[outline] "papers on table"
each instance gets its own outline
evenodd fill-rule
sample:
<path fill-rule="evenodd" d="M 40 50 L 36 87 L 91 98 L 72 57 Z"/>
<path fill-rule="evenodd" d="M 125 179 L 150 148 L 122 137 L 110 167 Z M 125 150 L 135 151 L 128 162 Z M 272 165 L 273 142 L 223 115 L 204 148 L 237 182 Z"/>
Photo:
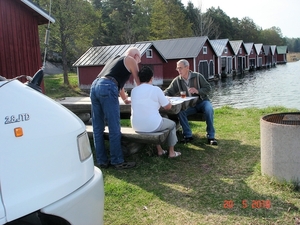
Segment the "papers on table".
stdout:
<path fill-rule="evenodd" d="M 170 101 L 172 105 L 179 104 L 180 104 L 185 101 L 190 101 L 192 99 L 198 98 L 196 97 L 188 97 L 184 98 L 178 97 L 168 97 L 167 95 L 167 97 Z"/>

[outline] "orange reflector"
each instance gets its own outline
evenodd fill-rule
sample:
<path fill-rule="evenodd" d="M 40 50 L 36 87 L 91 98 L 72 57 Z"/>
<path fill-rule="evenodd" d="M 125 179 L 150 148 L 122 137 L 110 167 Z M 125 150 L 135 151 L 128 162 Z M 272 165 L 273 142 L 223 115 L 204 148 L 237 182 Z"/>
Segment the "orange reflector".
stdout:
<path fill-rule="evenodd" d="M 16 137 L 19 137 L 23 136 L 23 131 L 21 127 L 18 127 L 14 129 L 14 132 Z"/>

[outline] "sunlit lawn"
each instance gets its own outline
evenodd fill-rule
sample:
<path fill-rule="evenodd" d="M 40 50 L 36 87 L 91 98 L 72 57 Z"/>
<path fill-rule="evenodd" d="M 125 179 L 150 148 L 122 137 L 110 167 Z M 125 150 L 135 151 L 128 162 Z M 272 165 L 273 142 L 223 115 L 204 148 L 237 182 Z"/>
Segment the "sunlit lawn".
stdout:
<path fill-rule="evenodd" d="M 300 207 L 299 199 L 300 195 L 291 183 L 282 184 L 270 178 L 261 175 L 260 168 L 260 126 L 259 121 L 262 115 L 289 110 L 284 108 L 278 107 L 263 109 L 246 109 L 240 110 L 226 107 L 215 110 L 215 124 L 219 143 L 218 147 L 206 145 L 205 132 L 205 124 L 201 122 L 192 122 L 192 127 L 196 140 L 192 143 L 187 145 L 179 144 L 175 147 L 182 152 L 181 158 L 171 159 L 158 157 L 148 154 L 155 150 L 154 146 L 145 148 L 145 150 L 131 156 L 128 160 L 133 160 L 137 162 L 137 168 L 125 171 L 117 171 L 113 169 L 104 170 L 106 198 L 105 205 L 105 224 L 293 224 L 294 217 L 299 215 L 298 207 Z"/>
<path fill-rule="evenodd" d="M 215 110 L 215 120 L 216 136 L 219 146 L 211 146 L 206 144 L 205 131 L 205 122 L 191 122 L 191 124 L 195 139 L 192 143 L 186 145 L 177 144 L 176 149 L 182 152 L 182 157 L 171 159 L 155 156 L 154 146 L 147 146 L 141 151 L 127 158 L 127 160 L 133 160 L 137 162 L 137 167 L 132 169 L 120 171 L 112 168 L 102 170 L 105 184 L 105 224 L 109 225 L 154 224 L 160 225 L 218 224 L 295 224 L 294 217 L 300 216 L 299 210 L 300 204 L 300 194 L 292 183 L 279 183 L 274 179 L 261 175 L 260 164 L 260 118 L 264 115 L 272 113 L 294 111 L 295 110 L 278 107 L 259 109 L 255 108 L 241 109 L 235 109 L 228 107 L 223 107 Z M 55 89 L 60 90 L 59 84 L 55 84 Z"/>

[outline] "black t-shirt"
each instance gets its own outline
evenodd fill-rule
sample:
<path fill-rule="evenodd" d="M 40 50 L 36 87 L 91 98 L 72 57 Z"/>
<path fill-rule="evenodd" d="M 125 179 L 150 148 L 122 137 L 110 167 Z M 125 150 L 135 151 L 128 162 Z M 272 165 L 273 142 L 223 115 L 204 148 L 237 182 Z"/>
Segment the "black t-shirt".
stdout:
<path fill-rule="evenodd" d="M 129 72 L 125 66 L 124 61 L 124 60 L 126 56 L 117 56 L 108 61 L 98 76 L 99 77 L 109 76 L 115 78 L 119 85 L 118 89 L 122 89 L 130 77 L 131 73 Z"/>

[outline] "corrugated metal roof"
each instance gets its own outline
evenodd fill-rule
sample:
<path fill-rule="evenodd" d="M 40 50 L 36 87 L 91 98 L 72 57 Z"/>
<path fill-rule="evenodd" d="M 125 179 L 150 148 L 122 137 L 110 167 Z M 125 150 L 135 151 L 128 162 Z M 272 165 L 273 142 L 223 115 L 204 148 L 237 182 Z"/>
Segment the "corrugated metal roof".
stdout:
<path fill-rule="evenodd" d="M 184 38 L 170 39 L 150 41 L 150 42 L 154 43 L 153 44 L 161 53 L 167 60 L 170 59 L 191 58 L 198 56 L 203 46 L 208 39 L 207 35 L 200 37 L 190 37 Z M 148 43 L 146 42 L 136 42 L 139 43 Z"/>
<path fill-rule="evenodd" d="M 251 50 L 253 47 L 254 43 L 244 43 L 247 54 L 250 55 L 251 54 Z"/>
<path fill-rule="evenodd" d="M 258 55 L 259 55 L 262 49 L 263 44 L 259 43 L 258 44 L 254 44 L 255 49 Z"/>
<path fill-rule="evenodd" d="M 128 48 L 133 47 L 137 47 L 139 50 L 142 56 L 145 54 L 146 50 L 150 48 L 153 44 L 149 42 L 150 43 L 140 43 L 132 44 L 120 45 L 102 46 L 92 47 L 87 50 L 87 51 L 72 65 L 76 67 L 79 66 L 92 66 L 105 65 L 105 64 L 110 58 L 115 56 L 118 55 L 124 55 L 124 54 Z"/>
<path fill-rule="evenodd" d="M 236 40 L 234 41 L 229 41 L 233 49 L 235 55 L 237 55 L 239 51 L 239 50 L 241 47 L 243 43 L 243 41 L 241 40 Z"/>
<path fill-rule="evenodd" d="M 222 55 L 224 50 L 226 46 L 229 41 L 229 39 L 218 39 L 214 40 L 210 40 L 210 42 L 212 45 L 212 46 L 214 49 L 217 55 L 217 56 L 221 56 Z"/>
<path fill-rule="evenodd" d="M 272 45 L 270 46 L 272 54 L 273 55 L 274 55 L 276 51 L 276 45 Z"/>
<path fill-rule="evenodd" d="M 270 49 L 270 45 L 263 45 L 263 47 L 265 55 L 269 55 Z"/>
<path fill-rule="evenodd" d="M 280 54 L 284 54 L 288 53 L 288 49 L 287 46 L 277 46 L 277 53 Z"/>

